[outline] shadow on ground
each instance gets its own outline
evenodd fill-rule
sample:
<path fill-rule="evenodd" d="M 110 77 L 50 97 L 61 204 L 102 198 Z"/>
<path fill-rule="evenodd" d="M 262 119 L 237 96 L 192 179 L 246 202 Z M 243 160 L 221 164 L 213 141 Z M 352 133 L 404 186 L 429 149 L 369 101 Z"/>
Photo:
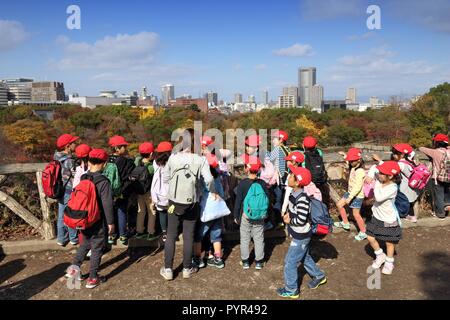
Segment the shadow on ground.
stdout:
<path fill-rule="evenodd" d="M 431 252 L 423 255 L 421 258 L 423 270 L 419 275 L 421 282 L 422 289 L 430 300 L 446 300 L 450 299 L 450 255 L 443 252 Z"/>

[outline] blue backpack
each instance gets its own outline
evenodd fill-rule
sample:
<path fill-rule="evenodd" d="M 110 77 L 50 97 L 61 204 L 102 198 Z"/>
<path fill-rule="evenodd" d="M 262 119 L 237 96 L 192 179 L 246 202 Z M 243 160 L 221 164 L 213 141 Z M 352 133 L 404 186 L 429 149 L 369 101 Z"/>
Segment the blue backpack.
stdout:
<path fill-rule="evenodd" d="M 266 219 L 269 206 L 269 200 L 267 195 L 262 186 L 258 182 L 253 182 L 244 200 L 243 205 L 243 209 L 245 214 L 250 220 L 254 221 L 258 221 Z"/>
<path fill-rule="evenodd" d="M 322 202 L 314 198 L 310 198 L 310 217 L 312 230 L 313 234 L 318 235 L 326 235 L 332 232 L 333 221 L 329 213 L 327 206 Z"/>
<path fill-rule="evenodd" d="M 410 207 L 410 203 L 408 199 L 404 193 L 400 192 L 400 190 L 399 189 L 396 197 L 395 200 L 395 206 L 397 209 L 400 218 L 405 218 L 409 213 Z"/>

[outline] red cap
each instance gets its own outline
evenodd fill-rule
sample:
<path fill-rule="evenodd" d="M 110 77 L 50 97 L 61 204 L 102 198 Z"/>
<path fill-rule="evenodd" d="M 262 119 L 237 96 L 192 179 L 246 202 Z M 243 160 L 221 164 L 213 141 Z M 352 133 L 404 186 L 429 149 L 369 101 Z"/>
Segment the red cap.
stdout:
<path fill-rule="evenodd" d="M 126 146 L 130 144 L 125 140 L 125 138 L 121 136 L 114 136 L 109 139 L 109 144 L 111 147 Z"/>
<path fill-rule="evenodd" d="M 148 142 L 143 142 L 139 147 L 139 153 L 142 154 L 150 154 L 154 152 L 154 148 L 153 144 Z"/>
<path fill-rule="evenodd" d="M 433 139 L 433 141 L 440 142 L 444 142 L 449 143 L 449 136 L 444 134 L 437 134 Z"/>
<path fill-rule="evenodd" d="M 396 175 L 400 173 L 401 171 L 401 170 L 398 163 L 395 161 L 388 161 L 386 162 L 385 162 L 379 166 L 377 166 L 378 171 L 383 174 L 388 175 Z"/>
<path fill-rule="evenodd" d="M 76 157 L 80 159 L 82 159 L 88 157 L 89 154 L 92 149 L 91 147 L 86 144 L 80 144 L 75 150 Z"/>
<path fill-rule="evenodd" d="M 68 145 L 78 140 L 79 138 L 79 137 L 68 134 L 62 134 L 57 140 L 57 147 L 58 149 L 62 149 Z"/>
<path fill-rule="evenodd" d="M 252 147 L 258 147 L 262 142 L 262 138 L 258 135 L 252 135 L 247 138 L 245 142 L 246 145 Z"/>
<path fill-rule="evenodd" d="M 105 162 L 108 161 L 108 156 L 107 152 L 103 149 L 92 149 L 89 154 L 89 158 L 93 159 L 97 159 Z"/>
<path fill-rule="evenodd" d="M 311 183 L 312 179 L 312 177 L 311 173 L 308 169 L 301 167 L 295 167 L 291 165 L 289 165 L 289 168 L 291 171 L 295 176 L 301 187 L 302 186 L 307 186 Z"/>
<path fill-rule="evenodd" d="M 348 152 L 346 157 L 345 160 L 348 161 L 356 161 L 361 159 L 362 155 L 362 153 L 360 149 L 356 148 L 351 148 Z"/>
<path fill-rule="evenodd" d="M 165 152 L 169 152 L 172 151 L 173 148 L 171 143 L 166 141 L 160 142 L 156 149 L 156 152 L 161 153 Z"/>
<path fill-rule="evenodd" d="M 216 156 L 212 154 L 207 154 L 206 157 L 210 166 L 214 168 L 216 168 L 220 165 L 219 164 L 218 160 Z"/>
<path fill-rule="evenodd" d="M 394 149 L 400 152 L 405 154 L 409 154 L 413 152 L 413 147 L 411 145 L 404 143 L 400 144 L 398 144 L 393 146 Z"/>
<path fill-rule="evenodd" d="M 309 137 L 305 137 L 303 141 L 303 146 L 308 149 L 311 149 L 316 147 L 317 145 L 317 141 L 314 137 L 308 136 Z"/>
<path fill-rule="evenodd" d="M 284 159 L 287 161 L 293 161 L 297 163 L 303 163 L 305 161 L 305 157 L 304 156 L 301 152 L 297 151 L 295 151 L 291 153 L 286 157 Z"/>
<path fill-rule="evenodd" d="M 212 144 L 213 142 L 212 138 L 208 136 L 202 136 L 201 138 L 201 142 L 202 146 L 208 146 Z"/>
<path fill-rule="evenodd" d="M 261 160 L 258 157 L 254 156 L 250 156 L 246 154 L 245 153 L 242 157 L 245 165 L 248 166 L 249 166 L 249 170 L 253 172 L 256 172 L 260 170 L 262 166 Z"/>
<path fill-rule="evenodd" d="M 287 133 L 287 132 L 280 130 L 276 131 L 272 134 L 272 137 L 276 137 L 285 142 L 287 141 L 289 137 Z"/>

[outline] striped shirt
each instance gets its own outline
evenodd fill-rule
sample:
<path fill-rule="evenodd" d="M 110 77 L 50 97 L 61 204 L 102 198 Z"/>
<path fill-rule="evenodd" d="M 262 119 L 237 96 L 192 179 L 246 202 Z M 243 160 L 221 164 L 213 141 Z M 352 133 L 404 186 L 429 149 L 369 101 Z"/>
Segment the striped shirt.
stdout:
<path fill-rule="evenodd" d="M 289 200 L 288 213 L 291 220 L 288 226 L 288 230 L 290 235 L 294 238 L 300 240 L 307 238 L 311 236 L 311 227 L 309 222 L 310 210 L 310 198 L 305 194 L 302 188 L 301 190 L 295 191 L 290 195 Z"/>
<path fill-rule="evenodd" d="M 282 146 L 277 146 L 271 151 L 273 152 L 268 153 L 267 156 L 269 159 L 279 171 L 281 177 L 283 177 L 287 169 L 286 168 L 286 160 L 283 159 L 289 154 L 289 148 L 285 147 L 286 146 L 280 147 Z M 286 151 L 283 151 L 283 147 L 284 149 Z"/>

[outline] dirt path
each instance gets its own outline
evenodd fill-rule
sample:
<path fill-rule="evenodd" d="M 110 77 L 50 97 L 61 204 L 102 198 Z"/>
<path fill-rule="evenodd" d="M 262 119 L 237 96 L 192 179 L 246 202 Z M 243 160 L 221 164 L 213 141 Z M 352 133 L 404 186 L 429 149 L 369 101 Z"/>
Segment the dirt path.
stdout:
<path fill-rule="evenodd" d="M 0 299 L 151 299 L 277 299 L 274 290 L 283 284 L 283 260 L 289 244 L 279 242 L 267 245 L 268 263 L 264 270 L 256 271 L 253 264 L 251 269 L 244 271 L 239 265 L 239 246 L 235 244 L 228 245 L 225 250 L 228 256 L 225 269 L 219 270 L 209 268 L 203 269 L 191 279 L 185 280 L 179 275 L 173 282 L 166 282 L 159 276 L 159 269 L 162 264 L 163 252 L 150 257 L 150 251 L 141 249 L 131 253 L 115 250 L 104 257 L 101 274 L 108 276 L 108 282 L 93 290 L 68 290 L 66 281 L 62 277 L 73 253 L 67 252 L 50 252 L 20 256 L 0 257 Z M 303 279 L 301 299 L 450 299 L 450 227 L 405 230 L 403 240 L 397 248 L 396 267 L 392 276 L 381 276 L 381 290 L 368 290 L 367 285 L 367 268 L 372 260 L 367 243 L 358 243 L 352 239 L 353 234 L 339 234 L 327 236 L 326 240 L 314 243 L 313 256 L 328 276 L 328 284 L 315 291 L 307 289 L 308 275 Z M 176 265 L 181 264 L 180 247 L 177 247 Z M 300 272 L 303 277 L 303 268 L 299 267 Z"/>

